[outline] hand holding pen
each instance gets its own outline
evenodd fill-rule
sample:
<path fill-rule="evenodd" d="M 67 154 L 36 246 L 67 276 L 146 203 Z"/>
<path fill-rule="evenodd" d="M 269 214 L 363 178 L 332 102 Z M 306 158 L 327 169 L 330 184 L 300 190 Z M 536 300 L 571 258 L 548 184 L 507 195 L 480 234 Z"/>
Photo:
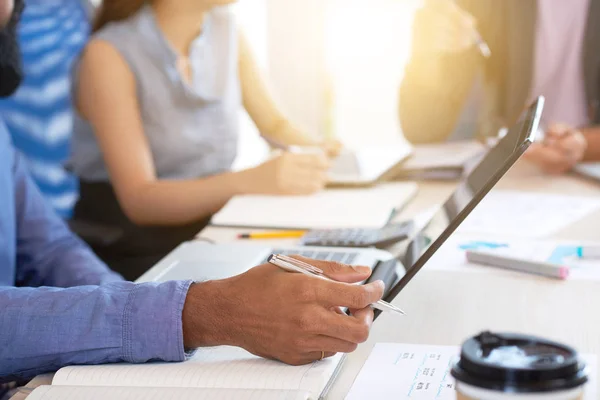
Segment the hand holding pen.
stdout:
<path fill-rule="evenodd" d="M 295 272 L 332 282 L 336 282 L 324 273 L 324 271 L 314 265 L 295 258 L 282 255 L 272 255 L 268 258 L 268 262 L 281 268 L 289 272 Z M 380 299 L 377 301 L 371 304 L 371 307 L 380 311 L 397 313 L 398 314 L 405 315 L 404 311 L 397 307 Z"/>
<path fill-rule="evenodd" d="M 484 58 L 491 58 L 491 51 L 476 27 L 477 22 L 474 16 L 461 8 L 453 0 L 421 0 L 421 6 L 415 17 L 415 39 L 419 46 L 415 51 L 419 53 L 434 55 L 458 53 L 466 51 L 475 47 Z"/>

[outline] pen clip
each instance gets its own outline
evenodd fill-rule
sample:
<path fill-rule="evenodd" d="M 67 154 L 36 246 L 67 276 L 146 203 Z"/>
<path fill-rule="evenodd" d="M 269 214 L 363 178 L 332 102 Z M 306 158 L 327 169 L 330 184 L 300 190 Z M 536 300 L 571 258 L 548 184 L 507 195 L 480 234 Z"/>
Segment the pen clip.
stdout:
<path fill-rule="evenodd" d="M 317 275 L 324 275 L 324 271 L 319 268 L 297 259 L 283 255 L 276 254 L 278 255 L 274 255 L 275 258 L 285 262 L 293 265 L 297 267 L 313 273 Z"/>

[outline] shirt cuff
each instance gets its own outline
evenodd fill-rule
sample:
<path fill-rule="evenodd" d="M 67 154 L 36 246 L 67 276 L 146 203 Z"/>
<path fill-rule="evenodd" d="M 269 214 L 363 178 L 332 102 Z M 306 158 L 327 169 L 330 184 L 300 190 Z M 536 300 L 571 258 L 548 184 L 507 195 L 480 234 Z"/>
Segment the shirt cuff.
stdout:
<path fill-rule="evenodd" d="M 135 285 L 130 294 L 125 307 L 123 318 L 123 344 L 124 360 L 131 363 L 141 363 L 156 360 L 171 362 L 182 361 L 186 358 L 183 341 L 182 313 L 186 297 L 192 281 L 173 281 L 164 283 L 145 283 Z"/>

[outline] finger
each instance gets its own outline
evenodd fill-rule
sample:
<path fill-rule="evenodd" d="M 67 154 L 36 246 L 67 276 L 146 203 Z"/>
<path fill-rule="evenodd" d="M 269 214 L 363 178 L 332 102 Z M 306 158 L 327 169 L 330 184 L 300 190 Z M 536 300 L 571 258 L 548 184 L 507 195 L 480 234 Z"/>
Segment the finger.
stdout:
<path fill-rule="evenodd" d="M 311 338 L 307 340 L 306 346 L 307 350 L 316 351 L 324 351 L 327 353 L 350 353 L 356 350 L 357 346 L 357 343 L 333 337 L 322 335 L 318 335 Z"/>
<path fill-rule="evenodd" d="M 334 352 L 330 352 L 326 351 L 323 355 L 320 351 L 315 351 L 306 354 L 306 359 L 310 361 L 307 364 L 311 362 L 320 361 L 323 359 L 326 359 L 332 357 L 338 353 Z"/>
<path fill-rule="evenodd" d="M 364 266 L 353 266 L 332 261 L 314 260 L 299 256 L 293 256 L 297 259 L 312 265 L 322 270 L 326 276 L 336 281 L 341 282 L 352 283 L 361 282 L 367 279 L 371 274 L 371 268 Z"/>
<path fill-rule="evenodd" d="M 570 136 L 556 142 L 555 147 L 560 151 L 567 157 L 570 159 L 575 159 L 582 150 L 583 145 L 575 136 Z"/>
<path fill-rule="evenodd" d="M 318 170 L 325 171 L 329 169 L 331 164 L 328 157 L 323 153 L 319 154 L 304 154 L 297 158 L 297 165 L 311 170 Z"/>
<path fill-rule="evenodd" d="M 331 310 L 335 312 L 337 314 L 342 315 L 346 315 L 346 314 L 342 309 L 341 307 L 332 307 L 332 309 Z"/>
<path fill-rule="evenodd" d="M 333 158 L 337 157 L 340 153 L 342 149 L 343 145 L 340 141 L 333 139 L 335 140 L 326 140 L 323 145 L 324 148 L 328 156 L 328 157 Z"/>
<path fill-rule="evenodd" d="M 374 311 L 372 307 L 365 307 L 367 308 L 359 309 L 360 310 L 352 309 L 351 312 L 351 316 L 355 318 L 362 324 L 368 325 L 369 329 L 370 329 L 372 325 L 374 317 Z"/>
<path fill-rule="evenodd" d="M 321 353 L 321 351 L 313 351 L 299 354 L 290 354 L 283 356 L 277 357 L 277 359 L 287 364 L 297 366 L 311 364 L 315 362 L 321 361 L 323 359 L 329 358 L 335 355 L 337 353 L 329 352 Z M 265 358 L 275 359 L 272 357 L 266 356 Z"/>
<path fill-rule="evenodd" d="M 547 147 L 537 146 L 531 148 L 526 153 L 526 158 L 539 166 L 546 172 L 551 173 L 561 173 L 568 169 L 571 162 L 569 158 L 562 152 L 553 147 Z"/>
<path fill-rule="evenodd" d="M 318 169 L 303 169 L 295 173 L 295 182 L 304 186 L 314 186 L 314 184 L 321 186 L 325 184 L 328 180 L 328 174 L 326 171 Z"/>
<path fill-rule="evenodd" d="M 571 127 L 565 124 L 561 123 L 554 123 L 549 126 L 549 127 L 546 133 L 551 136 L 558 138 L 567 134 L 571 129 Z"/>
<path fill-rule="evenodd" d="M 317 298 L 319 302 L 327 307 L 337 306 L 350 308 L 361 309 L 366 307 L 382 298 L 385 286 L 381 280 L 364 285 L 355 285 L 331 281 L 322 281 L 314 288 L 317 294 Z"/>
<path fill-rule="evenodd" d="M 368 338 L 372 324 L 374 312 L 370 306 L 359 310 L 354 311 L 359 315 L 352 315 L 340 314 L 329 312 L 323 316 L 319 316 L 319 321 L 317 325 L 317 333 L 342 340 L 348 342 L 359 344 L 365 342 Z"/>

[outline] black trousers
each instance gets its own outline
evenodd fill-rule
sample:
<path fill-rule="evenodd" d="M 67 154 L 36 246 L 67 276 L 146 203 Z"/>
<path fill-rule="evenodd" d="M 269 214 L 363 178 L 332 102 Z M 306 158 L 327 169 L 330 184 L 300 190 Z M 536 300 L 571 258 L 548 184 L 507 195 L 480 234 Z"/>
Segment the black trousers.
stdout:
<path fill-rule="evenodd" d="M 115 271 L 121 274 L 125 279 L 135 280 L 159 261 L 181 243 L 192 239 L 208 224 L 208 220 L 181 226 L 155 227 L 146 227 L 138 226 L 131 222 L 121 209 L 113 189 L 110 183 L 80 181 L 80 198 L 76 205 L 73 220 L 84 223 L 96 224 L 100 227 L 104 227 L 116 233 L 115 238 L 108 243 L 102 243 L 97 237 L 82 235 L 83 239 L 87 242 L 98 256 Z"/>

